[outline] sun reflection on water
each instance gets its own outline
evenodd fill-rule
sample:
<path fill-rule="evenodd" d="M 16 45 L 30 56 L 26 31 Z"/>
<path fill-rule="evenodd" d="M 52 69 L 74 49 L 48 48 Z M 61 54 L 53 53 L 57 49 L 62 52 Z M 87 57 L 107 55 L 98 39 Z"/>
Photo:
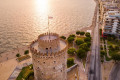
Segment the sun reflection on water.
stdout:
<path fill-rule="evenodd" d="M 48 11 L 48 0 L 37 0 L 35 1 L 36 11 L 37 11 L 39 15 L 40 13 L 43 17 L 44 16 L 46 15 L 47 17 Z"/>

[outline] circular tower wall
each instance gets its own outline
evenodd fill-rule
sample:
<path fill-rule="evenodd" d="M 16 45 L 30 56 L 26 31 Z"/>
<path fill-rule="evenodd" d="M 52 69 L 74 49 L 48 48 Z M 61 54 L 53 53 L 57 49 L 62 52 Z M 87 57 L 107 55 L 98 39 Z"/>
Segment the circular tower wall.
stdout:
<path fill-rule="evenodd" d="M 58 35 L 54 33 L 49 33 L 51 34 L 41 34 L 38 38 L 38 40 L 32 42 L 32 43 L 30 47 L 30 48 L 32 55 L 32 59 L 33 63 L 34 71 L 35 80 L 67 80 L 67 64 L 66 66 L 67 61 L 65 60 L 67 60 L 67 56 L 66 51 L 67 53 L 67 42 L 61 39 L 60 39 Z M 52 35 L 50 37 L 52 38 L 50 39 L 49 40 L 49 35 Z M 45 49 L 48 48 L 47 50 Z M 51 45 L 52 43 L 52 47 Z M 45 38 L 46 37 L 48 38 Z"/>

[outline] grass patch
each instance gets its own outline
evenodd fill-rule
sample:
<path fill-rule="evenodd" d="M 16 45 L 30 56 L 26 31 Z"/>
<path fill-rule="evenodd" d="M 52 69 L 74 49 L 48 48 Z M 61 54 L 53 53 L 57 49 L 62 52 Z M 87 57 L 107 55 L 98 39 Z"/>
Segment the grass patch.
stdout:
<path fill-rule="evenodd" d="M 120 45 L 115 41 L 109 41 L 107 40 L 108 45 L 114 45 L 112 46 L 116 45 Z"/>
<path fill-rule="evenodd" d="M 83 36 L 79 36 L 75 38 L 75 40 L 78 39 L 78 38 L 83 40 L 83 42 L 85 37 Z"/>
<path fill-rule="evenodd" d="M 84 60 L 83 59 L 83 65 L 85 69 L 85 67 L 86 61 Z"/>
<path fill-rule="evenodd" d="M 118 51 L 113 51 L 109 50 L 109 54 L 111 57 L 113 53 L 114 54 L 118 53 Z"/>
<path fill-rule="evenodd" d="M 106 61 L 109 61 L 113 59 L 111 58 L 110 58 L 106 55 L 108 54 L 106 52 L 105 57 Z"/>
<path fill-rule="evenodd" d="M 23 67 L 22 70 L 19 74 L 16 80 L 29 80 L 29 77 L 32 75 L 34 75 L 33 69 L 33 65 L 32 64 L 26 67 Z"/>
<path fill-rule="evenodd" d="M 29 59 L 31 57 L 29 55 L 26 55 L 19 57 L 16 59 L 20 62 L 24 60 Z"/>

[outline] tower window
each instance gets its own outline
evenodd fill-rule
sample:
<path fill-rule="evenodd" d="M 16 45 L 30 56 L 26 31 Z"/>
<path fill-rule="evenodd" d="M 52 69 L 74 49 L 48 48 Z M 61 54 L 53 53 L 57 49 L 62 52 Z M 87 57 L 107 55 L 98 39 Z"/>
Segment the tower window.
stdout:
<path fill-rule="evenodd" d="M 43 76 L 43 73 L 42 74 Z"/>
<path fill-rule="evenodd" d="M 53 62 L 56 63 L 56 61 Z"/>
<path fill-rule="evenodd" d="M 44 62 L 43 62 L 44 64 L 46 63 Z"/>

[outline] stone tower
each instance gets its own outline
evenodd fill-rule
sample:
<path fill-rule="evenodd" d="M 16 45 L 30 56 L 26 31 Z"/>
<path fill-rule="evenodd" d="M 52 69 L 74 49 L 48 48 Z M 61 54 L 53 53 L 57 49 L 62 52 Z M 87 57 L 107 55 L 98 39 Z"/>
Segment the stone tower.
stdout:
<path fill-rule="evenodd" d="M 67 80 L 67 61 L 66 63 L 67 59 L 67 53 L 66 55 L 67 47 L 67 42 L 62 39 L 60 39 L 58 34 L 54 33 L 47 33 L 39 35 L 37 40 L 32 42 L 30 46 L 30 50 L 32 54 L 32 59 L 33 63 L 34 73 L 35 80 Z"/>

